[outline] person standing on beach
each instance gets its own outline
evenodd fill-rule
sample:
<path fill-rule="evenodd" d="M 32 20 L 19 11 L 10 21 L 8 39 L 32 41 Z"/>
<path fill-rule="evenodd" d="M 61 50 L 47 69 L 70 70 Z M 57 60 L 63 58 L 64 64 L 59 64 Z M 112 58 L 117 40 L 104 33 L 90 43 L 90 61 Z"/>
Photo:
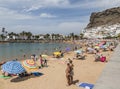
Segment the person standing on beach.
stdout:
<path fill-rule="evenodd" d="M 31 59 L 35 62 L 35 55 L 31 55 Z"/>
<path fill-rule="evenodd" d="M 68 61 L 69 59 L 70 69 L 70 84 L 73 84 L 73 77 L 74 73 L 73 68 L 74 66 L 72 61 L 69 57 Z"/>
<path fill-rule="evenodd" d="M 47 60 L 48 59 L 44 58 L 44 66 L 47 67 Z"/>
<path fill-rule="evenodd" d="M 69 87 L 70 83 L 70 74 L 71 70 L 70 65 L 71 64 L 67 63 L 67 67 L 65 71 L 67 80 L 67 84 Z"/>
<path fill-rule="evenodd" d="M 43 67 L 43 62 L 42 55 L 40 55 L 40 59 L 39 57 L 41 67 Z"/>

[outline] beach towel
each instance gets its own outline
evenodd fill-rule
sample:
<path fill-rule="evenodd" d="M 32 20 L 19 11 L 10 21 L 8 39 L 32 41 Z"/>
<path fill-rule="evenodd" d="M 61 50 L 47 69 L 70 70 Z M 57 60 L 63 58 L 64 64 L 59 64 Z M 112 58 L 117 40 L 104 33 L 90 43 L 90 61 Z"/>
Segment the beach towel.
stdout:
<path fill-rule="evenodd" d="M 8 79 L 12 77 L 10 76 L 8 76 L 0 75 L 0 78 Z"/>
<path fill-rule="evenodd" d="M 93 89 L 94 85 L 93 84 L 85 83 L 81 83 L 77 84 L 78 87 L 82 87 L 86 89 L 86 88 L 89 89 Z"/>
<path fill-rule="evenodd" d="M 39 76 L 43 75 L 43 73 L 37 72 L 33 72 L 31 73 L 35 76 Z"/>

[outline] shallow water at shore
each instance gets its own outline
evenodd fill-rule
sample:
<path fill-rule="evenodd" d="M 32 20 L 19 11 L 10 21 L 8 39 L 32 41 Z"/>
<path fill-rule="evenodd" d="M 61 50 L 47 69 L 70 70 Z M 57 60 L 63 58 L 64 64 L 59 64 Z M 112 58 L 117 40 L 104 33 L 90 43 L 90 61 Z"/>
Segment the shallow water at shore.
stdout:
<path fill-rule="evenodd" d="M 16 59 L 16 58 L 20 60 L 24 58 L 23 56 L 26 55 L 26 58 L 30 58 L 30 55 L 34 54 L 38 55 L 42 54 L 46 54 L 51 55 L 54 51 L 58 51 L 60 50 L 64 51 L 66 47 L 70 47 L 72 50 L 73 45 L 72 44 L 58 43 L 7 43 L 3 44 L 0 44 L 0 60 L 11 60 Z"/>

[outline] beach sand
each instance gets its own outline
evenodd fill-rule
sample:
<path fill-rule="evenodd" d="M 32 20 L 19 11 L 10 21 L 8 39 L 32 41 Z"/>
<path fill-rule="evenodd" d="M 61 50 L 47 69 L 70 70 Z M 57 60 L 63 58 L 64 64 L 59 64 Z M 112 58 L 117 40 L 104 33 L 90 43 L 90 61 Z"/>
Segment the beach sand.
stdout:
<path fill-rule="evenodd" d="M 43 75 L 38 77 L 30 76 L 26 77 L 19 79 L 21 78 L 16 78 L 15 76 L 9 79 L 1 79 L 0 77 L 0 89 L 85 89 L 81 87 L 77 87 L 76 85 L 65 86 L 67 85 L 65 74 L 66 64 L 66 60 L 69 58 L 73 59 L 74 53 L 75 52 L 71 52 L 67 54 L 65 54 L 64 58 L 59 59 L 53 58 L 48 58 L 48 67 L 46 67 L 36 70 L 29 70 L 29 72 L 36 71 L 43 73 Z M 101 73 L 107 63 L 99 62 L 94 62 L 94 56 L 91 54 L 87 54 L 86 60 L 78 60 L 74 59 L 73 61 L 74 67 L 74 81 L 79 80 L 79 82 L 84 82 L 88 83 L 95 84 Z M 103 54 L 107 56 L 108 63 L 112 54 L 113 53 L 109 51 L 107 52 L 103 52 Z"/>

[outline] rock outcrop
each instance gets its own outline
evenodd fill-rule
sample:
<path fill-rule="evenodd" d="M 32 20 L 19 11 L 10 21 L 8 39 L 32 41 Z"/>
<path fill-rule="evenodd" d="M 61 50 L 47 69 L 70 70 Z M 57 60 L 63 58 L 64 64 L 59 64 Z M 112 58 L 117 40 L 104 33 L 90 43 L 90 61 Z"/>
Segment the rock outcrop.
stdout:
<path fill-rule="evenodd" d="M 96 12 L 92 13 L 90 17 L 90 21 L 86 28 L 86 29 L 96 27 L 103 25 L 112 25 L 118 23 L 120 23 L 120 7 L 116 7 L 114 8 L 108 9 L 104 11 L 100 12 Z"/>

